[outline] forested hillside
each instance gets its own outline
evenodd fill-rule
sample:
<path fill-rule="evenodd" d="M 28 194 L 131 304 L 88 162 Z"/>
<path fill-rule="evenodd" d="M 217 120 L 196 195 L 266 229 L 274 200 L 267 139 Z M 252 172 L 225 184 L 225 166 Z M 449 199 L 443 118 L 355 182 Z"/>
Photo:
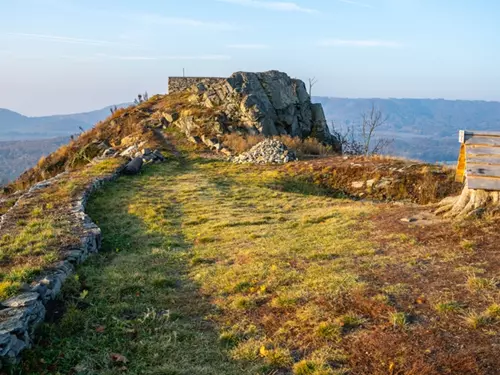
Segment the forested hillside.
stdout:
<path fill-rule="evenodd" d="M 69 136 L 49 139 L 40 140 L 10 141 L 0 142 L 0 185 L 2 185 L 9 181 L 14 179 L 25 170 L 33 166 L 43 155 L 47 155 L 54 151 L 62 145 L 69 141 Z"/>
<path fill-rule="evenodd" d="M 474 130 L 500 130 L 500 102 L 472 101 L 458 101 L 438 99 L 361 99 L 314 97 L 315 101 L 323 105 L 328 120 L 334 122 L 337 129 L 343 129 L 360 123 L 362 113 L 370 109 L 373 104 L 387 116 L 387 122 L 379 134 L 380 136 L 394 139 L 391 154 L 433 162 L 455 160 L 458 152 L 458 130 L 463 129 Z"/>

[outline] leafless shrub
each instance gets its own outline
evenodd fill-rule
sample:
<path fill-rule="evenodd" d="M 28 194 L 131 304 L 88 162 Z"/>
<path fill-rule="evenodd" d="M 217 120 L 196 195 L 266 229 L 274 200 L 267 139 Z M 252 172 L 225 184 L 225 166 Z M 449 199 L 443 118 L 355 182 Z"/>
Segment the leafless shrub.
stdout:
<path fill-rule="evenodd" d="M 373 103 L 370 110 L 361 114 L 361 124 L 357 126 L 355 125 L 350 125 L 345 128 L 337 127 L 332 121 L 332 129 L 333 133 L 339 140 L 342 146 L 343 153 L 349 155 L 377 155 L 385 152 L 389 146 L 393 143 L 393 139 L 381 138 L 376 138 L 376 131 L 387 122 L 387 117 L 382 114 L 381 110 L 377 109 Z"/>

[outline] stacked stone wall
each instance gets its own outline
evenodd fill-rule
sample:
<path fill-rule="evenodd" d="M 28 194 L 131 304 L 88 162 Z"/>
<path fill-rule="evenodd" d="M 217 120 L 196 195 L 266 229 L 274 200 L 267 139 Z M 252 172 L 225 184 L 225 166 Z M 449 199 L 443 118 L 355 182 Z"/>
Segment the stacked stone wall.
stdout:
<path fill-rule="evenodd" d="M 64 282 L 74 271 L 76 266 L 86 260 L 89 256 L 98 252 L 101 246 L 101 230 L 85 212 L 86 205 L 92 193 L 104 184 L 117 178 L 124 167 L 120 167 L 113 173 L 96 179 L 87 185 L 81 194 L 76 197 L 67 209 L 77 218 L 77 222 L 82 234 L 79 246 L 70 250 L 64 250 L 63 260 L 56 264 L 40 278 L 29 286 L 24 292 L 1 302 L 0 307 L 0 366 L 19 362 L 22 351 L 31 347 L 35 330 L 38 324 L 42 322 L 45 318 L 48 303 L 56 298 L 59 293 Z M 27 195 L 33 195 L 61 179 L 66 177 L 67 173 L 63 173 L 51 179 L 41 182 L 34 186 L 24 195 L 18 201 Z M 2 219 L 7 219 L 10 215 L 6 213 Z"/>

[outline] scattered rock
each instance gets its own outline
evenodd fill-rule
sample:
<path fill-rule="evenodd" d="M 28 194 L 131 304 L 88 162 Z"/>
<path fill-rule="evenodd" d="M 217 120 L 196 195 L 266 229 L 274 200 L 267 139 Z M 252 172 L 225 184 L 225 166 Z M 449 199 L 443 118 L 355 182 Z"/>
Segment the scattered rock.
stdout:
<path fill-rule="evenodd" d="M 189 136 L 188 139 L 191 143 L 198 144 L 202 143 L 202 141 L 200 137 L 198 136 Z"/>
<path fill-rule="evenodd" d="M 408 217 L 400 219 L 401 222 L 408 223 L 412 223 L 417 221 L 419 220 L 413 217 Z"/>
<path fill-rule="evenodd" d="M 376 180 L 375 179 L 371 179 L 366 181 L 366 185 L 369 189 L 370 188 L 375 184 Z"/>
<path fill-rule="evenodd" d="M 358 189 L 363 188 L 365 183 L 362 181 L 356 181 L 351 183 L 352 188 Z"/>
<path fill-rule="evenodd" d="M 143 164 L 143 160 L 142 157 L 136 157 L 126 165 L 123 172 L 128 175 L 134 175 L 139 173 L 141 169 Z"/>
<path fill-rule="evenodd" d="M 178 120 L 179 118 L 179 114 L 175 112 L 170 113 L 166 112 L 163 113 L 163 118 L 167 121 L 169 122 L 167 123 L 172 123 Z"/>
<path fill-rule="evenodd" d="M 297 160 L 295 153 L 293 151 L 289 151 L 286 145 L 279 141 L 271 139 L 266 139 L 253 147 L 247 152 L 241 154 L 232 159 L 233 162 L 239 164 L 249 163 L 258 164 L 282 164 Z"/>

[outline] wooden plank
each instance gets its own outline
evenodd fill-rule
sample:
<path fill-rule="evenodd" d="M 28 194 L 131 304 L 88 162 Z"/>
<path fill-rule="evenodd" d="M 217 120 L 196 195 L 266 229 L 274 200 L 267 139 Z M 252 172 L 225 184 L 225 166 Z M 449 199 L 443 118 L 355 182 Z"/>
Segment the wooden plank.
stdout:
<path fill-rule="evenodd" d="M 467 130 L 462 131 L 464 132 L 465 137 L 472 136 L 487 136 L 500 137 L 500 131 L 494 131 L 474 130 L 467 131 L 469 130 Z"/>
<path fill-rule="evenodd" d="M 500 137 L 493 137 L 479 136 L 475 136 L 467 137 L 466 135 L 464 143 L 469 146 L 470 145 L 494 146 L 500 146 Z"/>
<path fill-rule="evenodd" d="M 467 164 L 466 173 L 467 173 L 467 177 L 474 176 L 500 177 L 500 166 L 494 165 L 471 165 Z"/>
<path fill-rule="evenodd" d="M 500 165 L 500 155 L 496 157 L 495 156 L 481 155 L 473 155 L 475 156 L 471 156 L 467 157 L 467 165 L 474 164 L 487 164 Z"/>
<path fill-rule="evenodd" d="M 461 145 L 459 157 L 457 165 L 456 172 L 455 181 L 458 182 L 463 183 L 465 175 L 466 157 L 466 149 L 465 144 L 462 143 Z"/>
<path fill-rule="evenodd" d="M 500 147 L 492 147 L 476 146 L 470 145 L 472 146 L 467 146 L 467 157 L 468 159 L 470 155 L 500 155 Z"/>
<path fill-rule="evenodd" d="M 473 176 L 469 177 L 468 175 L 467 180 L 467 185 L 469 189 L 478 189 L 495 191 L 499 191 L 500 189 L 500 178 L 488 177 L 483 177 Z"/>

